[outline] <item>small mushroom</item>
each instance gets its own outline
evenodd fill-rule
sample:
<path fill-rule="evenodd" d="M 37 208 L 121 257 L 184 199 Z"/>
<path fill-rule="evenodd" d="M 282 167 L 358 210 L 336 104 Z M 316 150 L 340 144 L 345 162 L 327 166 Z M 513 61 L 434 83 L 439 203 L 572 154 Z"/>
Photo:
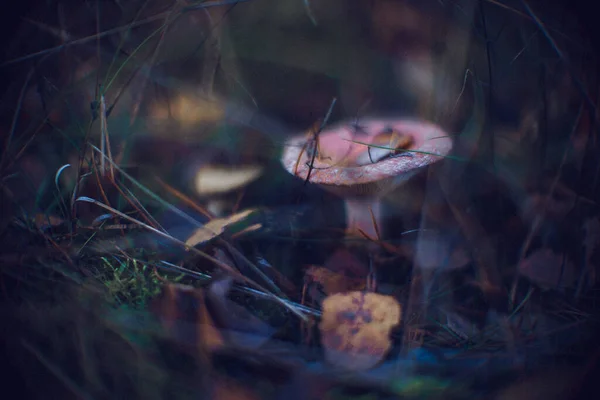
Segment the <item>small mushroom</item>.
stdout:
<path fill-rule="evenodd" d="M 264 169 L 261 165 L 255 164 L 232 166 L 213 164 L 201 166 L 196 172 L 194 178 L 194 186 L 196 194 L 202 197 L 210 197 L 208 204 L 209 210 L 217 216 L 222 216 L 226 196 L 244 187 L 259 178 L 262 174 Z"/>
<path fill-rule="evenodd" d="M 376 223 L 380 227 L 380 198 L 405 182 L 419 170 L 439 160 L 449 153 L 452 147 L 452 141 L 440 127 L 431 123 L 416 120 L 398 119 L 366 119 L 356 123 L 342 123 L 325 130 L 318 135 L 318 144 L 304 135 L 292 137 L 288 140 L 281 160 L 284 167 L 288 172 L 304 180 L 308 179 L 313 184 L 319 185 L 343 198 L 345 202 L 347 229 L 350 233 L 356 233 L 359 229 L 371 237 L 377 237 L 371 214 L 372 211 Z"/>
<path fill-rule="evenodd" d="M 202 196 L 209 196 L 227 193 L 238 189 L 250 183 L 256 179 L 262 174 L 263 168 L 258 165 L 246 165 L 237 167 L 233 167 L 214 165 L 208 165 L 200 168 L 197 172 L 195 178 L 195 185 L 196 193 Z"/>

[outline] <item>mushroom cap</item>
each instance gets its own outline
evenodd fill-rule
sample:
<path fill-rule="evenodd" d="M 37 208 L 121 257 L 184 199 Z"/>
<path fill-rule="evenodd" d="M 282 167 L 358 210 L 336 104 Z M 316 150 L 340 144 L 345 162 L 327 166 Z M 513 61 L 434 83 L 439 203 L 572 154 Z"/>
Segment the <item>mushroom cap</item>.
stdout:
<path fill-rule="evenodd" d="M 264 169 L 261 165 L 242 165 L 234 166 L 210 164 L 202 166 L 197 170 L 194 181 L 196 193 L 201 196 L 207 196 L 225 194 L 241 188 L 247 185 L 260 177 Z"/>
<path fill-rule="evenodd" d="M 407 119 L 370 119 L 359 120 L 359 129 L 353 124 L 346 122 L 335 125 L 319 133 L 318 153 L 321 157 L 315 157 L 309 181 L 341 196 L 380 196 L 392 190 L 410 178 L 421 168 L 429 165 L 441 159 L 449 153 L 452 147 L 452 140 L 445 131 L 433 123 Z M 303 179 L 307 177 L 312 157 L 309 150 L 309 136 L 305 134 L 292 137 L 287 142 L 281 161 L 287 171 Z M 385 158 L 379 157 L 369 157 L 369 153 L 376 149 L 380 155 L 380 150 L 357 142 L 383 146 L 380 139 L 381 134 L 392 129 L 400 135 L 410 137 L 410 145 L 403 150 L 408 150 L 409 154 L 399 154 Z"/>

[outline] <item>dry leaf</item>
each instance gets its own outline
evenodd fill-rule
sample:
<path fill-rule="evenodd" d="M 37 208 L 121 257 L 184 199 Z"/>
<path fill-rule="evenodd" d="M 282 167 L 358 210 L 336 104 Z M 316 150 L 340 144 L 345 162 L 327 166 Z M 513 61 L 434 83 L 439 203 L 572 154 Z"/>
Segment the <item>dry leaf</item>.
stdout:
<path fill-rule="evenodd" d="M 260 397 L 250 388 L 232 379 L 223 377 L 219 377 L 213 381 L 212 393 L 211 394 L 210 399 L 219 400 L 258 400 Z"/>
<path fill-rule="evenodd" d="M 45 230 L 49 228 L 58 226 L 66 222 L 62 218 L 54 216 L 42 214 L 37 214 L 34 219 L 34 224 L 35 222 L 36 227 L 42 230 Z"/>
<path fill-rule="evenodd" d="M 174 284 L 165 285 L 162 294 L 152 303 L 152 308 L 168 334 L 181 342 L 188 344 L 195 343 L 203 350 L 213 351 L 223 346 L 225 341 L 215 324 L 206 307 L 204 294 L 202 290 L 190 286 Z"/>
<path fill-rule="evenodd" d="M 358 290 L 362 290 L 365 288 L 369 271 L 364 262 L 361 262 L 353 253 L 344 248 L 335 251 L 326 261 L 324 267 L 316 266 L 310 266 L 305 273 L 305 280 L 310 286 L 309 292 L 312 298 L 317 302 L 321 302 L 324 297 L 337 293 Z M 322 285 L 322 292 L 317 286 Z"/>
<path fill-rule="evenodd" d="M 266 323 L 241 306 L 230 300 L 227 296 L 233 281 L 231 277 L 227 277 L 214 281 L 210 286 L 207 292 L 207 299 L 216 321 L 224 334 L 228 342 L 239 347 L 254 349 L 261 346 L 267 342 L 274 332 L 274 329 Z"/>
<path fill-rule="evenodd" d="M 369 272 L 366 264 L 358 259 L 353 253 L 346 249 L 338 249 L 329 257 L 325 263 L 325 266 L 328 270 L 348 276 L 360 278 L 366 278 Z"/>
<path fill-rule="evenodd" d="M 386 355 L 391 347 L 390 333 L 392 328 L 400 323 L 401 315 L 401 306 L 393 297 L 372 293 L 368 293 L 356 291 L 343 294 L 337 294 L 327 297 L 323 303 L 323 315 L 319 327 L 327 361 L 332 364 L 350 370 L 363 370 L 371 368 L 378 364 Z"/>
<path fill-rule="evenodd" d="M 542 216 L 546 219 L 554 221 L 558 221 L 563 219 L 571 212 L 578 202 L 590 204 L 590 200 L 583 197 L 563 183 L 559 181 L 555 186 L 545 178 L 540 181 L 534 182 L 531 192 L 524 201 L 521 207 L 521 214 L 524 219 L 530 221 L 534 220 L 538 216 Z M 554 188 L 551 193 L 550 188 Z"/>
<path fill-rule="evenodd" d="M 230 228 L 234 224 L 244 221 L 247 217 L 255 211 L 254 209 L 249 209 L 225 218 L 214 219 L 210 221 L 203 226 L 199 228 L 186 240 L 185 244 L 190 247 L 193 247 L 199 244 L 203 244 L 219 236 L 224 233 L 226 229 Z M 263 226 L 259 224 L 252 224 L 250 231 L 247 227 L 244 231 L 247 232 L 259 229 Z"/>
<path fill-rule="evenodd" d="M 339 273 L 336 273 L 326 268 L 317 266 L 310 266 L 306 272 L 306 277 L 309 282 L 314 282 L 320 284 L 323 288 L 323 290 L 326 295 L 330 295 L 342 292 L 357 290 L 364 290 L 366 285 L 366 279 L 362 279 L 352 278 Z"/>
<path fill-rule="evenodd" d="M 524 276 L 543 289 L 561 289 L 574 287 L 577 283 L 579 276 L 579 271 L 566 256 L 566 255 L 555 253 L 550 249 L 538 249 L 521 262 L 519 266 L 519 273 Z"/>

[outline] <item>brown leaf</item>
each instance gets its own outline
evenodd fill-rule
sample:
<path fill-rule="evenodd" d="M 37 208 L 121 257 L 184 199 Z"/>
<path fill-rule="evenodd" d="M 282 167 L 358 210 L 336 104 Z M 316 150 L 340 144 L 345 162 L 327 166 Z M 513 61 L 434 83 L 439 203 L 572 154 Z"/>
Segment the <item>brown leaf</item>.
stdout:
<path fill-rule="evenodd" d="M 34 224 L 35 222 L 36 227 L 42 230 L 45 230 L 49 228 L 58 226 L 64 223 L 64 219 L 55 216 L 42 214 L 37 214 L 34 219 Z"/>
<path fill-rule="evenodd" d="M 190 247 L 194 247 L 199 244 L 203 244 L 221 235 L 229 228 L 233 225 L 239 223 L 243 222 L 256 210 L 249 209 L 230 216 L 225 218 L 213 219 L 203 226 L 199 228 L 186 240 L 185 244 Z M 251 224 L 252 230 L 260 229 L 263 226 L 259 224 Z M 249 227 L 246 227 L 245 232 L 249 231 Z"/>
<path fill-rule="evenodd" d="M 391 348 L 391 341 L 389 337 L 392 328 L 401 322 L 401 306 L 393 297 L 357 291 L 343 294 L 337 294 L 327 297 L 323 303 L 323 313 L 322 320 L 319 326 L 326 359 L 330 364 L 351 370 L 363 370 L 371 368 L 378 364 L 385 356 Z"/>
<path fill-rule="evenodd" d="M 267 342 L 274 332 L 273 328 L 250 312 L 227 297 L 233 281 L 231 277 L 228 276 L 221 279 L 215 280 L 209 287 L 207 294 L 207 300 L 212 313 L 215 317 L 215 321 L 220 327 L 228 342 L 239 347 L 250 348 L 256 348 L 261 346 Z"/>
<path fill-rule="evenodd" d="M 306 277 L 309 282 L 314 282 L 320 284 L 323 288 L 323 290 L 326 295 L 330 295 L 342 292 L 357 290 L 364 290 L 366 285 L 366 279 L 359 279 L 346 276 L 340 273 L 334 272 L 326 268 L 317 266 L 310 266 L 306 272 Z"/>
<path fill-rule="evenodd" d="M 203 290 L 190 286 L 174 284 L 165 285 L 162 294 L 152 303 L 152 309 L 159 319 L 167 334 L 181 342 L 199 346 L 201 350 L 213 351 L 223 346 L 225 342 L 224 338 L 217 328 L 206 306 Z"/>
<path fill-rule="evenodd" d="M 579 276 L 579 271 L 569 259 L 564 254 L 556 253 L 550 249 L 538 249 L 521 262 L 519 266 L 519 273 L 524 276 L 543 289 L 557 289 L 574 287 L 577 283 Z"/>
<path fill-rule="evenodd" d="M 256 393 L 256 392 L 249 387 L 229 378 L 219 377 L 214 380 L 210 399 L 219 400 L 257 400 L 260 398 Z"/>
<path fill-rule="evenodd" d="M 353 253 L 346 249 L 338 249 L 329 257 L 325 263 L 325 267 L 331 271 L 345 275 L 359 278 L 363 278 L 367 276 L 369 272 L 366 263 L 358 259 Z"/>

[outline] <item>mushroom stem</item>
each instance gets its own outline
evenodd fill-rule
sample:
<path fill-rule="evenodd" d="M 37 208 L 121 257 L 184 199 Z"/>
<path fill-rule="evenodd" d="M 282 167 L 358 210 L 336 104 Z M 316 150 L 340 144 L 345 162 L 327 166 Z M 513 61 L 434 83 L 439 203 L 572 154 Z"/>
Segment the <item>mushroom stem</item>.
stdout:
<path fill-rule="evenodd" d="M 380 219 L 381 213 L 381 203 L 378 198 L 368 197 L 353 197 L 345 199 L 346 225 L 346 229 L 349 234 L 361 236 L 359 230 L 363 232 L 371 238 L 378 239 L 379 233 L 378 235 L 377 229 L 381 229 Z M 375 224 L 378 226 L 376 230 Z"/>

